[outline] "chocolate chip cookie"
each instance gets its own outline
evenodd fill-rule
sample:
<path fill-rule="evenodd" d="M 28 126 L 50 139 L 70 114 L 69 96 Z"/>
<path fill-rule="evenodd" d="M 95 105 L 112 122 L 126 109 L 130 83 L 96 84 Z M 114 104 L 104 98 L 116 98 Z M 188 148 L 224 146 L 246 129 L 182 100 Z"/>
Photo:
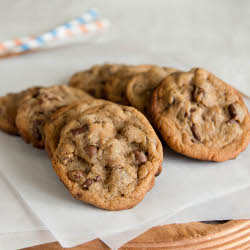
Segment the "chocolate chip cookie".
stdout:
<path fill-rule="evenodd" d="M 92 67 L 88 70 L 74 74 L 71 78 L 69 84 L 73 87 L 81 89 L 87 92 L 91 95 L 97 98 L 105 98 L 105 95 L 104 90 L 105 84 L 108 78 L 120 69 L 124 65 L 114 64 L 106 64 L 102 65 L 96 65 Z"/>
<path fill-rule="evenodd" d="M 196 68 L 189 72 L 174 73 L 165 78 L 161 84 L 155 90 L 152 97 L 151 109 L 154 122 L 158 128 L 167 144 L 176 151 L 190 157 L 202 160 L 218 161 L 219 162 L 235 158 L 241 152 L 247 147 L 250 139 L 250 119 L 249 114 L 240 94 L 234 89 L 212 74 L 200 68 Z"/>
<path fill-rule="evenodd" d="M 172 73 L 177 71 L 177 69 L 164 67 L 152 66 L 153 67 L 149 70 L 145 72 L 136 75 L 131 78 L 127 84 L 126 93 L 127 98 L 132 106 L 136 108 L 140 111 L 145 114 L 147 114 L 147 108 L 150 102 L 150 99 L 152 95 L 153 91 L 160 83 L 165 77 Z"/>
<path fill-rule="evenodd" d="M 111 75 L 107 80 L 104 89 L 105 87 L 105 94 L 107 99 L 111 101 L 120 104 L 126 105 L 130 104 L 126 96 L 126 88 L 128 83 L 131 78 L 132 77 L 140 73 L 148 71 L 152 66 L 150 65 L 140 65 L 136 66 L 125 66 L 119 69 L 116 73 Z"/>
<path fill-rule="evenodd" d="M 106 105 L 110 102 L 99 99 L 92 99 L 88 100 L 83 100 L 77 101 L 67 106 L 61 108 L 54 113 L 47 121 L 44 127 L 44 133 L 45 137 L 44 142 L 46 151 L 47 151 L 50 158 L 52 158 L 54 153 L 56 150 L 58 146 L 60 139 L 61 131 L 66 124 L 68 123 L 72 120 L 77 119 L 81 113 L 90 108 L 98 106 L 101 108 L 101 106 Z M 162 170 L 162 166 L 160 165 L 156 174 L 156 177 L 160 175 Z M 152 186 L 150 189 L 154 186 L 154 180 Z"/>
<path fill-rule="evenodd" d="M 108 105 L 94 107 L 87 110 L 80 115 L 77 120 L 72 120 L 62 129 L 60 142 L 53 156 L 52 163 L 55 171 L 59 177 L 75 198 L 107 210 L 120 210 L 132 208 L 142 200 L 151 186 L 158 168 L 162 161 L 163 156 L 161 143 L 150 124 L 144 116 L 134 108 L 122 106 L 114 104 L 106 104 Z"/>
<path fill-rule="evenodd" d="M 16 121 L 15 123 L 17 112 L 17 110 L 22 101 L 25 100 L 25 96 L 34 93 L 39 88 L 37 87 L 33 87 L 35 88 L 30 88 L 26 90 L 22 91 L 18 93 L 10 93 L 5 96 L 1 97 L 0 98 L 0 129 L 7 133 L 14 135 L 19 135 L 19 132 L 16 126 Z"/>
<path fill-rule="evenodd" d="M 59 108 L 65 105 L 71 104 L 73 102 L 80 99 L 86 99 L 93 98 L 83 91 L 66 86 L 54 86 L 50 87 L 37 89 L 36 93 L 30 94 L 26 97 L 26 99 L 18 109 L 17 113 L 16 122 L 17 127 L 21 135 L 25 142 L 30 143 L 35 147 L 40 148 L 44 148 L 44 136 L 43 127 L 47 119 Z"/>

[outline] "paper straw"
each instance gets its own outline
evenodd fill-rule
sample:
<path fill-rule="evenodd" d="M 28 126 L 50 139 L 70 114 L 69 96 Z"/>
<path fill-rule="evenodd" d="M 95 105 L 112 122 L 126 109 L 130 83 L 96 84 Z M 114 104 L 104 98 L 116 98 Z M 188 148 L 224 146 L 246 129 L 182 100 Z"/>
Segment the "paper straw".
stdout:
<path fill-rule="evenodd" d="M 29 50 L 33 48 L 37 48 L 46 43 L 54 39 L 63 38 L 65 37 L 66 30 L 74 30 L 75 27 L 80 26 L 86 25 L 91 22 L 97 20 L 98 16 L 96 10 L 92 9 L 85 13 L 79 17 L 72 20 L 54 29 L 39 36 L 35 37 L 34 36 L 15 39 L 13 40 L 8 40 L 0 43 L 0 54 L 4 54 L 8 53 L 25 51 Z M 91 30 L 91 28 L 88 29 Z"/>
<path fill-rule="evenodd" d="M 68 38 L 74 35 L 85 33 L 93 33 L 97 31 L 105 28 L 109 26 L 109 21 L 105 19 L 91 23 L 88 23 L 84 25 L 80 25 L 72 27 L 70 28 L 72 29 L 68 29 L 65 27 L 59 29 L 55 38 L 59 40 L 59 39 L 63 39 Z M 47 33 L 43 35 L 29 41 L 25 43 L 20 46 L 14 47 L 11 51 L 11 52 L 16 53 L 27 51 L 40 48 L 47 44 L 51 41 L 51 36 Z"/>

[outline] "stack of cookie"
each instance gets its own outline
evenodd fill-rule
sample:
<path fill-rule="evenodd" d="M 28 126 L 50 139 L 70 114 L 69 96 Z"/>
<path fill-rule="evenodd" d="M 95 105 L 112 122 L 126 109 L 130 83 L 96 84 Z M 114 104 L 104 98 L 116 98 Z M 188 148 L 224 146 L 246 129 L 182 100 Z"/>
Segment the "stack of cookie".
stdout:
<path fill-rule="evenodd" d="M 1 129 L 10 134 L 21 135 L 25 142 L 30 143 L 35 147 L 41 149 L 45 147 L 51 159 L 55 171 L 72 195 L 78 199 L 104 209 L 113 210 L 120 210 L 132 208 L 142 200 L 148 191 L 153 188 L 156 176 L 161 173 L 163 156 L 162 145 L 154 130 L 144 115 L 132 107 L 124 106 L 92 97 L 84 91 L 64 85 L 47 87 L 36 87 L 0 98 L 1 116 L 0 125 Z"/>
<path fill-rule="evenodd" d="M 234 89 L 212 74 L 202 69 L 194 68 L 188 72 L 182 72 L 176 69 L 172 68 L 147 65 L 131 66 L 121 65 L 97 65 L 86 71 L 73 75 L 70 81 L 70 86 L 84 90 L 97 98 L 105 98 L 111 101 L 126 105 L 131 105 L 146 115 L 148 119 L 161 134 L 164 140 L 173 150 L 184 155 L 201 160 L 216 161 L 223 161 L 235 158 L 241 152 L 247 147 L 250 139 L 250 120 L 248 111 L 239 92 Z"/>
<path fill-rule="evenodd" d="M 45 147 L 51 160 L 55 172 L 74 197 L 85 202 L 107 210 L 120 210 L 132 208 L 142 200 L 148 191 L 153 188 L 156 176 L 161 173 L 163 156 L 162 145 L 151 124 L 160 132 L 165 142 L 177 152 L 196 159 L 216 161 L 223 161 L 234 158 L 247 147 L 250 139 L 250 123 L 248 111 L 239 93 L 231 87 L 207 71 L 196 68 L 188 72 L 182 72 L 177 69 L 150 65 L 140 65 L 136 66 L 117 64 L 95 65 L 88 70 L 73 75 L 68 86 L 64 85 L 46 87 L 34 87 L 15 94 L 9 94 L 0 98 L 0 128 L 9 134 L 20 135 L 25 141 L 40 149 Z"/>

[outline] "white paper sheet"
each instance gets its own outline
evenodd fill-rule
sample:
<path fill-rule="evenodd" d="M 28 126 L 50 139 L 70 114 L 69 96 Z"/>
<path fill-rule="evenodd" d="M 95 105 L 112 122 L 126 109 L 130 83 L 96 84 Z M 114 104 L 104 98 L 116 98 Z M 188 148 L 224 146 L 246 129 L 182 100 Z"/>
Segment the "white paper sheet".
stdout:
<path fill-rule="evenodd" d="M 12 189 L 10 185 L 0 171 L 0 219 L 1 223 L 0 230 L 0 235 L 3 234 L 10 233 L 21 232 L 46 229 L 46 227 L 41 223 L 37 217 L 32 214 L 29 208 L 28 209 L 26 205 L 22 198 L 14 191 Z"/>
<path fill-rule="evenodd" d="M 0 180 L 0 198 L 2 202 L 0 217 L 1 222 L 0 245 L 0 249 L 13 249 L 22 248 L 45 243 L 56 241 L 56 240 L 50 232 L 45 229 L 46 228 L 36 217 L 21 198 L 5 179 L 1 173 Z M 237 192 L 200 204 L 187 208 L 171 217 L 164 220 L 160 224 L 180 223 L 192 221 L 208 220 L 241 219 L 245 219 L 250 218 L 249 212 L 250 208 L 250 203 L 249 199 L 242 199 L 249 194 L 250 188 L 248 188 Z M 153 225 L 148 225 L 142 229 L 136 230 L 134 229 L 127 232 L 117 233 L 101 238 L 103 241 L 113 249 L 120 247 L 128 241 L 147 230 L 151 226 L 158 225 L 156 220 Z M 238 204 L 242 204 L 239 208 Z"/>
<path fill-rule="evenodd" d="M 0 230 L 0 249 L 9 250 L 18 249 L 30 246 L 56 241 L 52 234 L 48 231 L 44 225 L 30 209 L 25 202 L 13 188 L 5 178 L 0 171 L 0 219 L 1 223 Z"/>
<path fill-rule="evenodd" d="M 90 6 L 82 1 L 75 0 L 73 4 L 65 0 L 56 0 L 48 6 L 45 1 L 39 1 L 35 6 L 31 0 L 25 0 L 21 2 L 10 1 L 6 2 L 0 11 L 0 38 L 5 39 L 42 31 L 72 17 L 77 16 L 89 7 L 99 7 L 103 14 L 113 20 L 111 30 L 99 37 L 96 41 L 73 46 L 0 61 L 0 93 L 4 94 L 10 91 L 19 90 L 32 85 L 47 85 L 65 82 L 72 73 L 83 68 L 99 62 L 146 63 L 162 64 L 189 70 L 193 66 L 201 66 L 213 72 L 246 93 L 250 93 L 248 80 L 250 76 L 249 47 L 250 36 L 248 31 L 249 17 L 249 1 L 211 1 L 207 2 L 195 1 L 160 1 L 156 4 L 152 2 L 140 1 L 110 1 L 109 5 L 96 1 L 92 1 Z M 45 153 L 33 149 L 16 138 L 0 134 L 0 168 L 19 193 L 63 246 L 74 246 L 88 240 L 144 225 L 162 216 L 165 217 L 187 206 L 248 185 L 249 175 L 249 148 L 236 159 L 225 163 L 203 163 L 180 156 L 169 150 L 167 162 L 162 174 L 157 180 L 155 188 L 146 196 L 145 200 L 134 209 L 121 212 L 111 212 L 103 211 L 81 203 L 73 199 L 58 180 L 52 169 Z M 30 5 L 34 6 L 36 11 L 30 11 Z"/>
<path fill-rule="evenodd" d="M 250 200 L 243 198 L 248 196 L 250 191 L 250 187 L 236 192 L 234 192 L 229 194 L 185 209 L 176 214 L 171 217 L 161 221 L 158 225 L 165 225 L 173 223 L 184 223 L 196 221 L 200 221 L 240 219 L 250 219 L 249 210 L 250 212 Z M 0 233 L 0 249 L 10 250 L 23 248 L 56 241 L 53 235 L 47 230 L 39 230 L 43 225 L 39 223 L 34 224 L 33 222 L 36 218 L 30 210 L 26 206 L 23 201 L 16 197 L 15 203 L 12 199 L 5 199 L 5 204 L 14 209 L 18 210 L 21 215 L 23 210 L 27 212 L 24 217 L 25 224 L 32 225 L 33 231 L 25 231 L 25 225 L 22 229 L 18 219 L 16 222 L 16 213 L 14 214 L 11 209 L 2 214 L 9 220 L 5 223 L 1 223 L 2 232 L 6 228 L 6 224 L 13 231 L 19 230 L 21 232 L 9 233 Z M 131 240 L 147 230 L 146 226 L 145 228 L 136 230 L 134 229 L 126 232 L 111 234 L 100 239 L 112 249 L 117 249 L 127 242 Z M 12 189 L 8 189 L 9 184 L 5 182 L 1 182 L 2 178 L 1 177 L 0 184 L 4 183 L 4 188 L 0 195 L 1 198 L 13 193 Z M 242 204 L 239 208 L 238 204 Z M 157 224 L 157 220 L 153 223 Z M 17 228 L 18 224 L 20 228 Z"/>
<path fill-rule="evenodd" d="M 186 206 L 223 194 L 238 188 L 242 188 L 249 185 L 249 167 L 247 155 L 250 153 L 250 147 L 237 158 L 238 159 L 222 163 L 209 163 L 197 161 L 180 156 L 167 149 L 168 160 L 163 164 L 164 168 L 162 173 L 157 179 L 154 189 L 146 195 L 145 199 L 137 206 L 131 210 L 116 212 L 104 211 L 82 203 L 72 198 L 54 173 L 46 154 L 32 148 L 28 145 L 24 144 L 19 138 L 10 137 L 4 134 L 0 134 L 1 147 L 0 156 L 0 166 L 1 170 L 27 203 L 62 245 L 66 247 L 70 247 L 90 240 L 117 232 L 126 231 L 135 227 L 139 227 L 150 223 L 161 217 L 165 218 L 177 212 Z M 10 147 L 15 150 L 10 159 L 8 155 Z M 8 162 L 8 168 L 3 168 Z"/>
<path fill-rule="evenodd" d="M 0 249 L 9 250 L 19 249 L 23 248 L 30 247 L 42 244 L 44 244 L 56 241 L 52 234 L 47 230 L 39 230 L 37 231 L 29 231 L 18 233 L 16 233 L 0 234 Z"/>

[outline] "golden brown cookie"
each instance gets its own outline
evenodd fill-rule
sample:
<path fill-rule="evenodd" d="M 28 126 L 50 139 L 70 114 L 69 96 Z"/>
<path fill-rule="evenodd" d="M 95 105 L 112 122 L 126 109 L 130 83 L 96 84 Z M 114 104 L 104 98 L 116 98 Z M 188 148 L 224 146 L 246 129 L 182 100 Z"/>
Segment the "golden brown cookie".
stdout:
<path fill-rule="evenodd" d="M 35 147 L 40 148 L 44 148 L 44 136 L 43 127 L 45 123 L 54 112 L 59 108 L 63 106 L 68 105 L 77 100 L 82 99 L 88 99 L 92 98 L 86 93 L 78 89 L 72 88 L 67 86 L 61 85 L 44 88 L 39 88 L 35 94 L 30 94 L 26 96 L 26 100 L 22 103 L 18 109 L 17 113 L 16 122 L 17 127 L 21 135 L 25 142 L 30 143 Z"/>
<path fill-rule="evenodd" d="M 161 133 L 164 139 L 169 146 L 176 151 L 190 157 L 202 160 L 216 161 L 220 162 L 234 158 L 247 147 L 250 139 L 250 117 L 247 109 L 239 93 L 220 79 L 203 69 L 196 68 L 188 72 L 174 73 L 165 78 L 161 84 L 155 90 L 153 94 L 151 108 L 153 118 L 155 124 Z"/>
<path fill-rule="evenodd" d="M 105 64 L 101 65 L 96 65 L 87 70 L 80 72 L 77 73 L 72 76 L 70 80 L 69 85 L 73 87 L 78 88 L 84 91 L 97 98 L 105 98 L 105 95 L 104 90 L 105 84 L 108 78 L 120 69 L 124 65 L 116 64 Z"/>
<path fill-rule="evenodd" d="M 145 114 L 147 114 L 147 108 L 150 102 L 151 97 L 154 89 L 158 86 L 163 79 L 170 74 L 177 71 L 177 69 L 165 67 L 151 66 L 153 67 L 149 70 L 145 72 L 140 73 L 132 77 L 128 82 L 126 90 L 126 94 L 127 98 L 132 106 L 136 108 L 140 111 Z"/>
<path fill-rule="evenodd" d="M 161 143 L 150 124 L 144 116 L 134 108 L 122 106 L 114 104 L 108 104 L 101 107 L 98 106 L 87 110 L 80 115 L 77 120 L 72 120 L 62 129 L 60 142 L 53 156 L 52 162 L 54 170 L 73 196 L 78 199 L 104 209 L 111 210 L 122 210 L 132 208 L 140 202 L 151 187 L 160 164 L 161 164 L 163 156 Z"/>
<path fill-rule="evenodd" d="M 17 112 L 17 110 L 19 106 L 24 99 L 27 94 L 31 94 L 31 95 L 40 87 L 33 87 L 35 88 L 30 88 L 26 90 L 22 91 L 18 93 L 10 93 L 5 96 L 1 97 L 0 98 L 0 129 L 7 133 L 14 135 L 19 135 L 19 132 L 16 126 L 16 121 L 15 123 Z"/>
<path fill-rule="evenodd" d="M 130 103 L 129 102 L 126 96 L 126 88 L 128 83 L 131 78 L 132 77 L 143 72 L 145 72 L 149 70 L 152 66 L 150 65 L 140 65 L 136 66 L 125 66 L 119 69 L 116 73 L 111 75 L 107 80 L 105 84 L 105 95 L 107 99 L 111 101 L 120 104 L 127 105 Z"/>
<path fill-rule="evenodd" d="M 77 101 L 67 106 L 63 107 L 55 112 L 46 123 L 44 127 L 44 133 L 45 137 L 44 142 L 46 151 L 47 151 L 50 158 L 52 158 L 54 153 L 56 150 L 58 146 L 60 139 L 61 131 L 66 124 L 70 122 L 70 121 L 78 118 L 80 114 L 84 112 L 86 110 L 93 107 L 100 106 L 106 105 L 111 102 L 99 99 L 93 99 L 95 98 L 88 100 L 83 100 Z M 160 165 L 158 170 L 155 177 L 159 176 L 162 170 L 162 166 Z"/>

